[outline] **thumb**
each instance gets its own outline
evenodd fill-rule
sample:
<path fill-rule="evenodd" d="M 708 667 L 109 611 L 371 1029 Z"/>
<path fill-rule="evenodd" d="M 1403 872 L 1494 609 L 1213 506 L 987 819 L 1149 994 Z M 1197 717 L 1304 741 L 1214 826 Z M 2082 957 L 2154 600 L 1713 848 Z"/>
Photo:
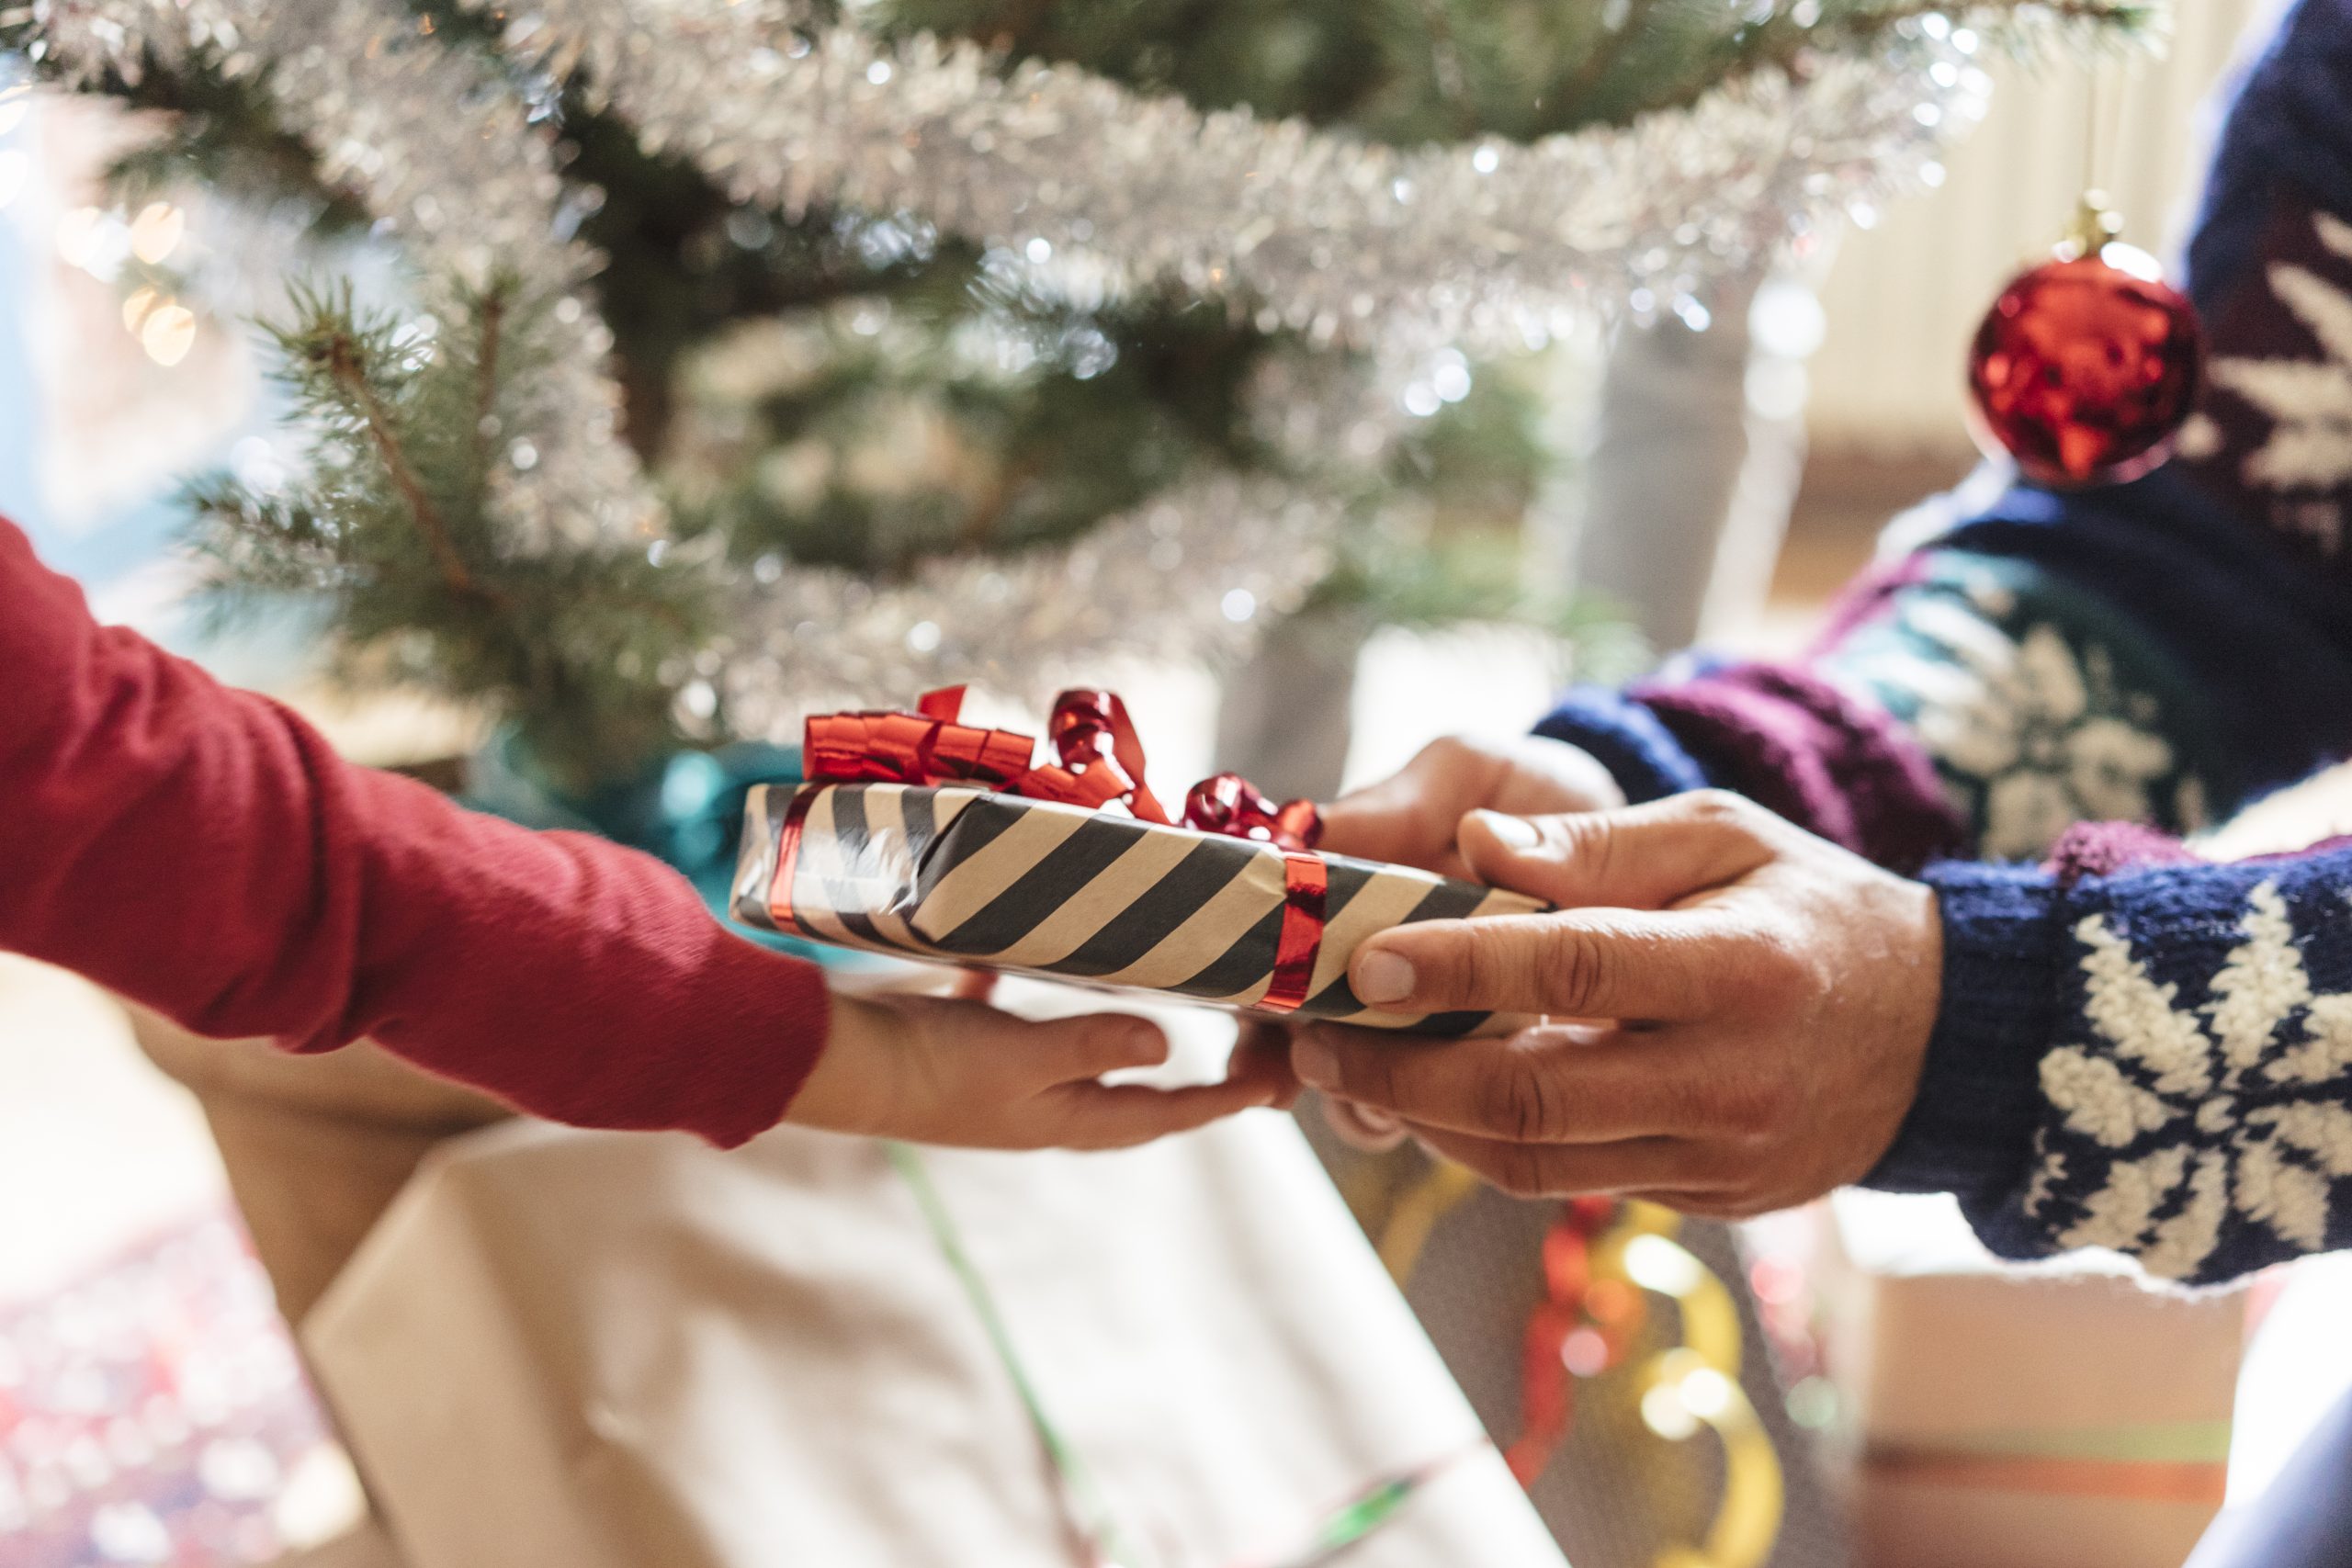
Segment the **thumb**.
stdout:
<path fill-rule="evenodd" d="M 1750 873 L 1772 857 L 1771 818 L 1760 807 L 1722 792 L 1706 790 L 1611 811 L 1518 818 L 1482 809 L 1466 815 L 1458 830 L 1459 852 L 1475 877 L 1492 886 L 1540 897 L 1561 907 L 1596 906 L 1656 910 Z"/>

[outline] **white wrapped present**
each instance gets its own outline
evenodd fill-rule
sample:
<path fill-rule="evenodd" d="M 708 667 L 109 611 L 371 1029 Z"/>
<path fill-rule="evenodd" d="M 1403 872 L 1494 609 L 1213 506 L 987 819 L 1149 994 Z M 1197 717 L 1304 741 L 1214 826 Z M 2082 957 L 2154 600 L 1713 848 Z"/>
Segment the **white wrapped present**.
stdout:
<path fill-rule="evenodd" d="M 1078 1530 L 1088 1499 L 1070 1497 L 973 1302 L 881 1145 L 786 1128 L 729 1154 L 680 1136 L 598 1134 L 519 1124 L 462 1137 L 432 1159 L 305 1325 L 307 1346 L 380 1510 L 413 1567 L 907 1568 L 917 1563 L 1059 1568 L 1089 1560 Z M 1050 1420 L 1078 1459 L 1134 1568 L 1211 1568 L 1296 1562 L 1335 1509 L 1385 1479 L 1419 1472 L 1426 1480 L 1345 1559 L 1351 1568 L 1559 1568 L 1562 1560 L 1292 1124 L 1260 1112 L 1186 1137 L 1111 1155 L 925 1152 L 925 1168 Z"/>

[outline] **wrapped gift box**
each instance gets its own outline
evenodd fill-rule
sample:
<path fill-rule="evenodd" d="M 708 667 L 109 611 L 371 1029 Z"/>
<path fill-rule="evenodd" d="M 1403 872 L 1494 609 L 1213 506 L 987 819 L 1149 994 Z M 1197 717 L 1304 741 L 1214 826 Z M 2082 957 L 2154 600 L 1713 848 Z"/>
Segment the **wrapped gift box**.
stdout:
<path fill-rule="evenodd" d="M 2244 1294 L 2165 1295 L 2075 1259 L 2057 1269 L 2000 1269 L 1977 1247 L 1950 1200 L 1844 1193 L 1824 1285 L 1833 1303 L 1829 1359 L 1849 1403 L 1856 1464 L 1855 1518 L 1865 1568 L 2177 1568 L 2223 1501 L 2245 1314 Z"/>
<path fill-rule="evenodd" d="M 1347 963 L 1356 945 L 1374 932 L 1409 921 L 1536 911 L 1539 900 L 1411 870 L 970 787 L 818 783 L 797 789 L 760 786 L 750 796 L 732 912 L 746 923 L 851 946 L 1181 995 L 1233 1007 L 1437 1033 L 1463 1033 L 1489 1021 L 1481 1012 L 1406 1017 L 1366 1009 L 1348 987 Z"/>
<path fill-rule="evenodd" d="M 745 924 L 865 949 L 1193 998 L 1233 1008 L 1435 1033 L 1462 1033 L 1510 1021 L 1478 1013 L 1400 1017 L 1366 1009 L 1348 987 L 1347 964 L 1355 946 L 1378 931 L 1410 921 L 1537 911 L 1539 901 L 1413 870 L 1315 852 L 1320 819 L 1310 801 L 1273 805 L 1235 773 L 1202 780 L 1172 816 L 1146 784 L 1143 749 L 1119 696 L 1087 687 L 1062 693 L 1052 707 L 1046 760 L 1033 737 L 962 722 L 962 687 L 925 694 L 915 710 L 822 714 L 807 721 L 798 788 L 760 787 L 750 795 L 731 908 Z"/>

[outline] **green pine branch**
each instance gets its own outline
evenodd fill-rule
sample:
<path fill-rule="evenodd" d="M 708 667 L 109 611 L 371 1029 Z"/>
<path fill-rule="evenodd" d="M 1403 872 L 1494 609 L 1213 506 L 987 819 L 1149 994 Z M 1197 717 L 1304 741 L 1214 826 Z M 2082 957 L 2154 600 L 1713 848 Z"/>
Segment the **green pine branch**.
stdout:
<path fill-rule="evenodd" d="M 699 570 L 659 564 L 634 547 L 550 544 L 529 549 L 509 536 L 497 513 L 497 490 L 516 458 L 499 438 L 519 389 L 543 362 L 551 324 L 545 301 L 511 276 L 477 290 L 453 290 L 437 309 L 435 328 L 356 306 L 347 289 L 298 289 L 287 319 L 269 327 L 279 378 L 309 438 L 310 472 L 283 489 L 266 491 L 222 474 L 189 486 L 190 540 L 205 562 L 215 615 L 235 615 L 280 594 L 322 600 L 344 669 L 362 678 L 412 682 L 515 720 L 531 750 L 561 784 L 581 789 L 630 773 L 680 741 L 673 700 L 711 626 L 713 583 Z"/>

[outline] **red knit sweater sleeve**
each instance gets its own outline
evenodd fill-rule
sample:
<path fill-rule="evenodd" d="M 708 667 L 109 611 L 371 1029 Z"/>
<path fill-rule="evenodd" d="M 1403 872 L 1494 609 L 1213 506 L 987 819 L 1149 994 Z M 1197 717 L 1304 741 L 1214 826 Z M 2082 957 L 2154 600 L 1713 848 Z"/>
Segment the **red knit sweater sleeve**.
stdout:
<path fill-rule="evenodd" d="M 415 782 L 343 762 L 309 725 L 270 700 L 229 689 L 132 633 L 95 624 L 75 584 L 41 568 L 22 532 L 0 521 L 0 946 L 74 970 L 207 1036 L 276 1035 L 298 1051 L 327 1051 L 366 1034 L 428 1071 L 478 1087 L 529 1112 L 582 1125 L 689 1129 L 722 1145 L 740 1142 L 778 1122 L 823 1046 L 829 1008 L 820 971 L 727 933 L 683 879 L 651 858 L 584 835 L 533 832 L 460 808 Z"/>

